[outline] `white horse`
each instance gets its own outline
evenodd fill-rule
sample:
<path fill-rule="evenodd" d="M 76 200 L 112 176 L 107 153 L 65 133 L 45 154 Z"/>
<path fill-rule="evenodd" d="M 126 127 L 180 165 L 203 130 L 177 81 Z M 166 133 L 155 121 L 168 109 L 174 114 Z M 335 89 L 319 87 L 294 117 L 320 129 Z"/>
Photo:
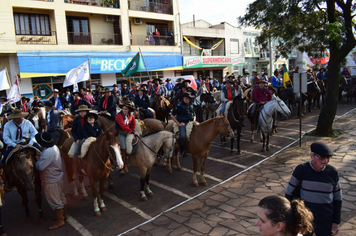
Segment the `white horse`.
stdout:
<path fill-rule="evenodd" d="M 280 98 L 273 95 L 272 100 L 266 103 L 263 107 L 259 115 L 257 122 L 257 127 L 259 127 L 260 133 L 262 137 L 263 142 L 263 146 L 262 151 L 268 151 L 270 150 L 269 139 L 270 134 L 272 130 L 273 120 L 273 115 L 276 111 L 280 113 L 285 116 L 290 116 L 291 112 L 284 102 Z M 253 142 L 254 138 L 254 131 L 252 128 L 251 139 L 250 141 Z M 267 134 L 267 143 L 266 140 L 266 132 Z"/>

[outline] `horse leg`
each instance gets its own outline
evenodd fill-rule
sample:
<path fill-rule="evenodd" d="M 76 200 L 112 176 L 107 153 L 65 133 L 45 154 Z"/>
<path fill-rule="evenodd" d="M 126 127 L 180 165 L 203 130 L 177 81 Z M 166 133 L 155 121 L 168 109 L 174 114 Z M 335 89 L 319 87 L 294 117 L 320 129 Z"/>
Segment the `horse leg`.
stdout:
<path fill-rule="evenodd" d="M 145 178 L 140 177 L 140 181 L 141 185 L 140 190 L 140 197 L 142 201 L 147 201 L 148 199 L 146 195 L 145 194 L 144 190 L 145 186 L 145 182 L 146 182 Z"/>
<path fill-rule="evenodd" d="M 266 137 L 265 134 L 263 130 L 261 130 L 260 133 L 262 135 L 263 139 L 262 143 L 263 142 L 262 152 L 265 152 L 266 150 L 265 143 L 266 139 L 265 141 Z"/>
<path fill-rule="evenodd" d="M 42 190 L 41 183 L 40 179 L 36 177 L 35 193 L 36 199 L 36 203 L 38 207 L 39 215 L 39 223 L 41 224 L 45 222 L 44 213 L 43 215 L 42 206 L 42 197 L 41 192 Z"/>
<path fill-rule="evenodd" d="M 270 150 L 269 140 L 270 132 L 267 132 L 267 136 L 266 149 L 267 151 L 271 151 Z"/>
<path fill-rule="evenodd" d="M 180 164 L 180 158 L 178 154 L 178 148 L 176 145 L 174 153 L 175 157 L 177 170 L 180 171 L 182 170 L 182 168 Z"/>
<path fill-rule="evenodd" d="M 25 210 L 26 218 L 25 216 L 25 221 L 26 223 L 30 223 L 32 220 L 28 206 L 28 199 L 26 189 L 25 189 L 21 187 L 19 188 L 17 187 L 18 192 L 22 198 L 22 205 L 24 206 Z"/>
<path fill-rule="evenodd" d="M 231 140 L 231 145 L 230 154 L 234 153 L 233 152 L 234 136 Z"/>
<path fill-rule="evenodd" d="M 113 180 L 111 176 L 111 174 L 110 172 L 108 179 L 107 180 L 108 184 L 108 188 L 110 189 L 114 189 L 114 184 Z"/>
<path fill-rule="evenodd" d="M 240 141 L 241 137 L 241 130 L 237 132 L 237 154 L 240 155 L 241 155 Z"/>
<path fill-rule="evenodd" d="M 199 184 L 196 178 L 197 169 L 198 161 L 198 157 L 195 155 L 194 154 L 192 158 L 193 162 L 193 185 L 196 187 L 200 186 L 199 185 Z"/>
<path fill-rule="evenodd" d="M 101 212 L 106 212 L 107 210 L 106 206 L 105 206 L 103 198 L 103 194 L 104 192 L 107 179 L 108 178 L 104 178 L 100 180 L 99 197 L 99 207 Z"/>
<path fill-rule="evenodd" d="M 201 162 L 200 165 L 200 170 L 201 168 L 200 174 L 200 178 L 202 185 L 207 186 L 207 182 L 204 176 L 204 173 L 205 165 L 207 157 L 202 157 L 200 161 Z"/>
<path fill-rule="evenodd" d="M 254 126 L 252 124 L 250 125 L 251 135 L 250 142 L 254 142 Z"/>
<path fill-rule="evenodd" d="M 154 195 L 152 191 L 150 190 L 149 186 L 149 182 L 150 174 L 148 173 L 145 178 L 145 182 L 146 184 L 145 188 L 145 192 L 147 196 L 152 197 Z"/>
<path fill-rule="evenodd" d="M 80 177 L 80 185 L 79 189 L 80 187 L 80 192 L 81 192 L 85 200 L 89 200 L 88 194 L 87 193 L 85 189 L 84 181 L 82 180 L 84 180 L 83 177 Z"/>

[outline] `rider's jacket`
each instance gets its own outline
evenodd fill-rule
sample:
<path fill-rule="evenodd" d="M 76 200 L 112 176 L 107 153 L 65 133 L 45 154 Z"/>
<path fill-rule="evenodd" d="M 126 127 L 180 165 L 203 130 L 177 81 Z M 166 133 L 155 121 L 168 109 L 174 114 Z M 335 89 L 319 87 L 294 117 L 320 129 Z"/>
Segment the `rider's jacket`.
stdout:
<path fill-rule="evenodd" d="M 193 121 L 193 119 L 195 115 L 193 104 L 191 101 L 189 104 L 187 104 L 183 101 L 181 101 L 172 112 L 172 115 L 176 116 L 176 117 L 179 122 L 183 122 L 186 123 L 190 121 Z"/>
<path fill-rule="evenodd" d="M 7 146 L 15 147 L 18 144 L 23 143 L 27 143 L 26 139 L 30 140 L 27 142 L 31 145 L 36 142 L 35 137 L 37 133 L 37 131 L 33 125 L 29 120 L 24 119 L 20 124 L 18 124 L 13 120 L 10 121 L 6 123 L 4 127 L 3 138 L 4 141 Z"/>
<path fill-rule="evenodd" d="M 147 109 L 149 106 L 149 99 L 147 95 L 145 94 L 142 95 L 142 99 L 138 93 L 135 97 L 134 102 L 136 108 L 143 107 L 141 108 Z"/>

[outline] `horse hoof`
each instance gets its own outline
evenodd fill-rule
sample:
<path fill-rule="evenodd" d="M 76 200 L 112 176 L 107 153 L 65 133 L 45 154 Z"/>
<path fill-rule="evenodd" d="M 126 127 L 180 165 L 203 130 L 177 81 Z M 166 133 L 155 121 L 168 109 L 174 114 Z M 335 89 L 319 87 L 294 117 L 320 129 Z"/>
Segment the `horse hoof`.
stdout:
<path fill-rule="evenodd" d="M 86 201 L 89 201 L 89 199 L 90 201 L 89 196 L 85 196 L 82 198 Z"/>
<path fill-rule="evenodd" d="M 141 201 L 145 201 L 144 202 L 148 200 L 149 199 L 145 196 L 143 197 L 141 197 Z"/>
<path fill-rule="evenodd" d="M 168 172 L 170 174 L 172 174 L 172 169 L 169 169 Z"/>
<path fill-rule="evenodd" d="M 108 185 L 109 190 L 110 189 L 114 189 L 114 185 L 115 184 L 111 183 L 109 184 Z"/>
<path fill-rule="evenodd" d="M 177 170 L 180 171 L 183 169 L 181 167 L 177 167 Z"/>
<path fill-rule="evenodd" d="M 204 186 L 207 186 L 208 185 L 206 180 L 204 180 L 200 183 Z"/>
<path fill-rule="evenodd" d="M 241 151 L 237 151 L 237 155 L 241 155 Z"/>
<path fill-rule="evenodd" d="M 121 169 L 120 174 L 121 178 L 123 175 L 124 177 L 126 173 L 122 170 Z"/>
<path fill-rule="evenodd" d="M 44 224 L 46 222 L 45 218 L 39 218 L 38 223 L 40 224 Z"/>
<path fill-rule="evenodd" d="M 196 188 L 197 187 L 199 186 L 199 183 L 196 181 L 194 181 L 193 184 Z"/>
<path fill-rule="evenodd" d="M 266 152 L 266 149 L 264 148 L 263 147 L 262 152 Z"/>
<path fill-rule="evenodd" d="M 255 141 L 252 139 L 250 139 L 250 142 L 253 143 Z"/>
<path fill-rule="evenodd" d="M 27 223 L 31 223 L 32 222 L 32 218 L 29 216 L 28 215 L 25 219 L 26 224 Z"/>
<path fill-rule="evenodd" d="M 101 216 L 101 212 L 99 211 L 95 211 L 94 214 L 96 216 Z"/>
<path fill-rule="evenodd" d="M 106 212 L 107 210 L 107 208 L 105 207 L 101 207 L 100 210 L 102 212 Z"/>
<path fill-rule="evenodd" d="M 146 190 L 146 196 L 152 197 L 154 194 L 152 191 L 147 192 Z"/>
<path fill-rule="evenodd" d="M 270 147 L 268 145 L 266 149 L 268 151 L 270 151 Z"/>

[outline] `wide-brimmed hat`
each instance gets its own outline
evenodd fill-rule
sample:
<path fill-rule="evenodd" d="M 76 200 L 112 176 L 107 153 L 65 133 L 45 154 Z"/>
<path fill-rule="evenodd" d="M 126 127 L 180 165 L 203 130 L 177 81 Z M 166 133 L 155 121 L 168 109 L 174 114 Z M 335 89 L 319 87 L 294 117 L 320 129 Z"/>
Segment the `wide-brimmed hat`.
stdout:
<path fill-rule="evenodd" d="M 160 84 L 164 84 L 164 81 L 160 80 L 159 83 Z"/>
<path fill-rule="evenodd" d="M 189 88 L 189 85 L 182 83 L 180 86 L 180 88 L 187 88 L 185 89 Z"/>
<path fill-rule="evenodd" d="M 36 142 L 42 146 L 43 147 L 51 147 L 55 145 L 54 141 L 50 133 L 48 132 L 40 132 L 42 133 L 37 133 L 35 136 Z"/>
<path fill-rule="evenodd" d="M 7 101 L 7 97 L 3 96 L 0 96 L 0 99 L 5 99 L 3 100 Z"/>
<path fill-rule="evenodd" d="M 259 79 L 257 83 L 259 84 L 262 83 L 267 83 L 265 80 L 261 79 Z"/>
<path fill-rule="evenodd" d="M 180 83 L 185 80 L 183 78 L 179 78 L 175 81 L 178 83 Z"/>
<path fill-rule="evenodd" d="M 83 97 L 83 94 L 79 92 L 74 92 L 73 95 L 77 95 L 81 97 Z"/>
<path fill-rule="evenodd" d="M 111 92 L 111 89 L 107 87 L 107 88 L 104 89 L 105 94 L 107 92 Z"/>
<path fill-rule="evenodd" d="M 145 92 L 147 90 L 145 88 L 141 86 L 138 90 L 138 91 L 142 91 Z"/>
<path fill-rule="evenodd" d="M 156 78 L 152 80 L 153 84 L 155 81 L 159 81 L 160 83 L 161 79 L 157 78 Z"/>
<path fill-rule="evenodd" d="M 53 89 L 53 93 L 59 93 L 59 90 L 57 89 Z"/>
<path fill-rule="evenodd" d="M 80 105 L 77 111 L 76 109 L 75 112 L 86 111 L 90 111 L 91 109 L 87 107 L 89 106 L 86 105 Z"/>
<path fill-rule="evenodd" d="M 13 113 L 9 116 L 8 117 L 9 121 L 11 119 L 20 118 L 27 117 L 29 113 L 27 112 L 23 112 L 19 109 L 15 109 L 11 112 Z"/>
<path fill-rule="evenodd" d="M 125 106 L 129 108 L 130 111 L 131 109 L 131 111 L 135 109 L 135 106 L 133 102 L 132 101 L 128 101 L 126 102 L 120 103 L 119 106 L 121 108 Z"/>
<path fill-rule="evenodd" d="M 44 104 L 44 106 L 54 108 L 53 103 L 50 101 L 46 101 Z"/>
<path fill-rule="evenodd" d="M 191 81 L 186 79 L 182 81 L 183 84 L 187 82 L 188 82 L 190 85 Z"/>
<path fill-rule="evenodd" d="M 228 79 L 232 79 L 230 78 L 235 79 L 235 76 L 231 75 L 230 76 L 229 74 Z"/>
<path fill-rule="evenodd" d="M 167 82 L 172 81 L 170 80 L 172 79 L 168 78 L 164 81 Z"/>
<path fill-rule="evenodd" d="M 30 100 L 31 99 L 26 96 L 24 96 L 20 98 L 22 99 L 20 100 L 26 99 L 28 103 Z"/>
<path fill-rule="evenodd" d="M 84 120 L 86 120 L 90 117 L 92 117 L 96 120 L 95 121 L 98 119 L 98 115 L 95 113 L 89 112 L 84 116 Z"/>
<path fill-rule="evenodd" d="M 188 92 L 186 92 L 183 94 L 183 98 L 186 97 L 191 99 L 195 97 Z"/>
<path fill-rule="evenodd" d="M 232 84 L 234 83 L 232 81 L 228 79 L 229 80 L 224 81 L 223 84 L 229 83 Z"/>
<path fill-rule="evenodd" d="M 117 84 L 113 84 L 113 87 L 118 87 Z"/>

